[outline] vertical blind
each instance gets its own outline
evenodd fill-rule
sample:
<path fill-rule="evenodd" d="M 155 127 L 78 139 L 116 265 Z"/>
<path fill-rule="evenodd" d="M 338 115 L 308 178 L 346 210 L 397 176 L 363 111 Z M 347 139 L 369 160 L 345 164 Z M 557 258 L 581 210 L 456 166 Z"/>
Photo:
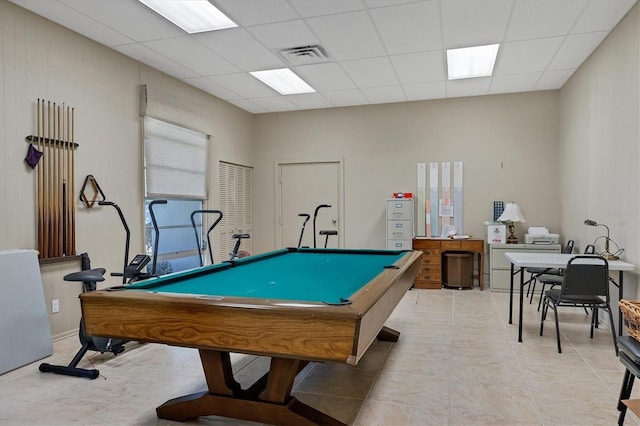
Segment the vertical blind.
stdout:
<path fill-rule="evenodd" d="M 147 198 L 162 197 L 200 199 L 207 199 L 208 143 L 209 137 L 205 134 L 146 116 L 144 122 L 145 191 Z"/>

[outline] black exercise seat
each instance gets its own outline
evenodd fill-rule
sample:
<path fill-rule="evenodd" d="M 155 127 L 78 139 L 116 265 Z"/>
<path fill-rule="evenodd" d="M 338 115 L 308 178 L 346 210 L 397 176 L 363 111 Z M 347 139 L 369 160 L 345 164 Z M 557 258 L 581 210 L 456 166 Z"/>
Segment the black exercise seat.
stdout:
<path fill-rule="evenodd" d="M 93 281 L 97 282 L 101 282 L 105 280 L 104 275 L 106 272 L 106 268 L 95 268 L 93 269 L 85 270 L 72 273 L 65 275 L 63 278 L 64 281 L 78 282 Z"/>
<path fill-rule="evenodd" d="M 83 282 L 83 292 L 95 291 L 97 287 L 95 282 L 102 282 L 105 280 L 104 275 L 106 272 L 106 268 L 96 268 L 92 269 L 84 270 L 68 274 L 63 277 L 63 280 L 69 282 Z"/>
<path fill-rule="evenodd" d="M 329 236 L 333 235 L 337 235 L 339 233 L 335 230 L 322 230 L 318 233 L 325 236 L 325 239 L 324 248 L 327 248 L 327 245 Z"/>

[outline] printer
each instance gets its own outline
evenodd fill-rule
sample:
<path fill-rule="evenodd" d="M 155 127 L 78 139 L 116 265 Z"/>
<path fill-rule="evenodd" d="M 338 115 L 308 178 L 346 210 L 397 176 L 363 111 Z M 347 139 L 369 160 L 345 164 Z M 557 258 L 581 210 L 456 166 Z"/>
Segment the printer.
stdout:
<path fill-rule="evenodd" d="M 529 227 L 527 234 L 525 236 L 525 244 L 559 244 L 559 235 L 555 234 L 549 233 L 548 229 L 544 227 Z"/>

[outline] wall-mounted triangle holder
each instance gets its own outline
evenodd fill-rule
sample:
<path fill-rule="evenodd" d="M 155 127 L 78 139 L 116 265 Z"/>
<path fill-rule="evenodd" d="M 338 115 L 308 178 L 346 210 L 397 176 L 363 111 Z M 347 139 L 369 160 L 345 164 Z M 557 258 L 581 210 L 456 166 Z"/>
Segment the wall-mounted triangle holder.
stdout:
<path fill-rule="evenodd" d="M 86 208 L 92 208 L 97 201 L 105 201 L 106 198 L 96 179 L 95 179 L 93 175 L 87 175 L 81 188 L 80 194 L 79 198 L 84 204 Z M 91 195 L 91 199 L 87 196 L 89 191 Z M 101 200 L 97 200 L 99 196 L 103 198 Z"/>

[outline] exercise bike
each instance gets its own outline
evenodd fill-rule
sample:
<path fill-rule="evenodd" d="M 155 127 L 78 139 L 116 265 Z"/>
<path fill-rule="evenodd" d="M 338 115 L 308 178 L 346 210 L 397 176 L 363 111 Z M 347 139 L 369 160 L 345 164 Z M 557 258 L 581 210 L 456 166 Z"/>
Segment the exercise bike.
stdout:
<path fill-rule="evenodd" d="M 239 251 L 242 239 L 246 239 L 250 238 L 250 234 L 233 234 L 231 239 L 237 239 L 233 249 L 231 253 L 228 261 L 233 261 L 237 259 L 247 257 L 251 255 L 248 252 L 244 251 Z"/>
<path fill-rule="evenodd" d="M 202 250 L 206 247 L 200 247 L 206 244 L 207 247 L 209 252 L 209 257 L 212 265 L 214 261 L 212 250 L 212 246 L 210 238 L 210 234 L 217 224 L 222 220 L 223 216 L 222 211 L 218 210 L 195 210 L 190 215 L 192 226 L 194 230 L 198 252 L 200 267 L 204 266 L 205 262 L 205 255 L 203 255 Z M 195 221 L 195 216 L 198 214 L 204 216 L 204 214 L 214 214 L 218 216 L 213 223 L 209 228 L 206 235 L 206 243 L 200 237 L 197 230 L 198 226 Z"/>
<path fill-rule="evenodd" d="M 88 336 L 85 330 L 84 319 L 81 317 L 79 327 L 79 339 L 82 346 L 70 363 L 66 366 L 41 363 L 38 369 L 42 372 L 49 372 L 57 374 L 95 379 L 99 376 L 99 370 L 95 369 L 84 369 L 77 366 L 86 353 L 91 350 L 102 353 L 110 352 L 116 355 L 124 351 L 126 342 L 122 340 L 105 337 L 98 337 Z M 91 269 L 89 257 L 86 253 L 82 253 L 81 258 L 82 270 L 78 272 L 68 274 L 62 279 L 69 282 L 83 282 L 83 293 L 96 290 L 97 282 L 101 282 L 105 280 L 104 275 L 107 269 L 101 268 Z M 146 255 L 137 255 L 131 262 L 126 271 L 125 275 L 135 280 L 136 275 L 141 272 L 142 268 L 150 261 L 150 257 Z"/>
<path fill-rule="evenodd" d="M 330 208 L 332 205 L 324 204 L 319 204 L 315 209 L 313 217 L 313 247 L 317 248 L 316 228 L 316 224 L 319 210 L 323 208 Z M 298 248 L 301 248 L 306 225 L 309 220 L 311 216 L 306 213 L 301 213 L 297 215 L 300 217 L 304 217 L 305 219 L 302 225 L 301 231 L 298 242 Z M 338 232 L 335 230 L 320 230 L 318 235 L 325 236 L 324 248 L 328 248 L 327 247 L 329 236 L 337 236 Z"/>
<path fill-rule="evenodd" d="M 49 372 L 57 374 L 95 379 L 99 376 L 99 369 L 85 369 L 76 366 L 88 351 L 94 351 L 102 353 L 110 352 L 116 355 L 124 351 L 125 340 L 103 337 L 95 337 L 87 335 L 84 324 L 84 320 L 81 316 L 79 327 L 79 339 L 82 346 L 70 363 L 66 366 L 43 363 L 38 367 L 41 372 Z M 154 271 L 150 274 L 142 271 L 147 264 L 151 261 L 151 257 L 145 254 L 138 254 L 129 262 L 130 231 L 123 214 L 118 205 L 109 201 L 99 201 L 99 205 L 113 206 L 116 210 L 126 231 L 124 265 L 122 273 L 112 273 L 111 276 L 123 276 L 123 284 L 148 278 L 153 276 Z M 68 274 L 63 277 L 64 282 L 83 282 L 83 293 L 97 290 L 97 282 L 105 281 L 106 268 L 91 268 L 88 253 L 81 253 L 81 271 Z M 153 221 L 157 242 L 158 236 L 158 230 L 153 211 L 150 205 L 150 211 Z M 154 263 L 157 256 L 157 244 L 153 251 Z M 166 200 L 156 200 L 160 203 L 166 204 Z M 116 290 L 119 287 L 111 287 Z"/>

